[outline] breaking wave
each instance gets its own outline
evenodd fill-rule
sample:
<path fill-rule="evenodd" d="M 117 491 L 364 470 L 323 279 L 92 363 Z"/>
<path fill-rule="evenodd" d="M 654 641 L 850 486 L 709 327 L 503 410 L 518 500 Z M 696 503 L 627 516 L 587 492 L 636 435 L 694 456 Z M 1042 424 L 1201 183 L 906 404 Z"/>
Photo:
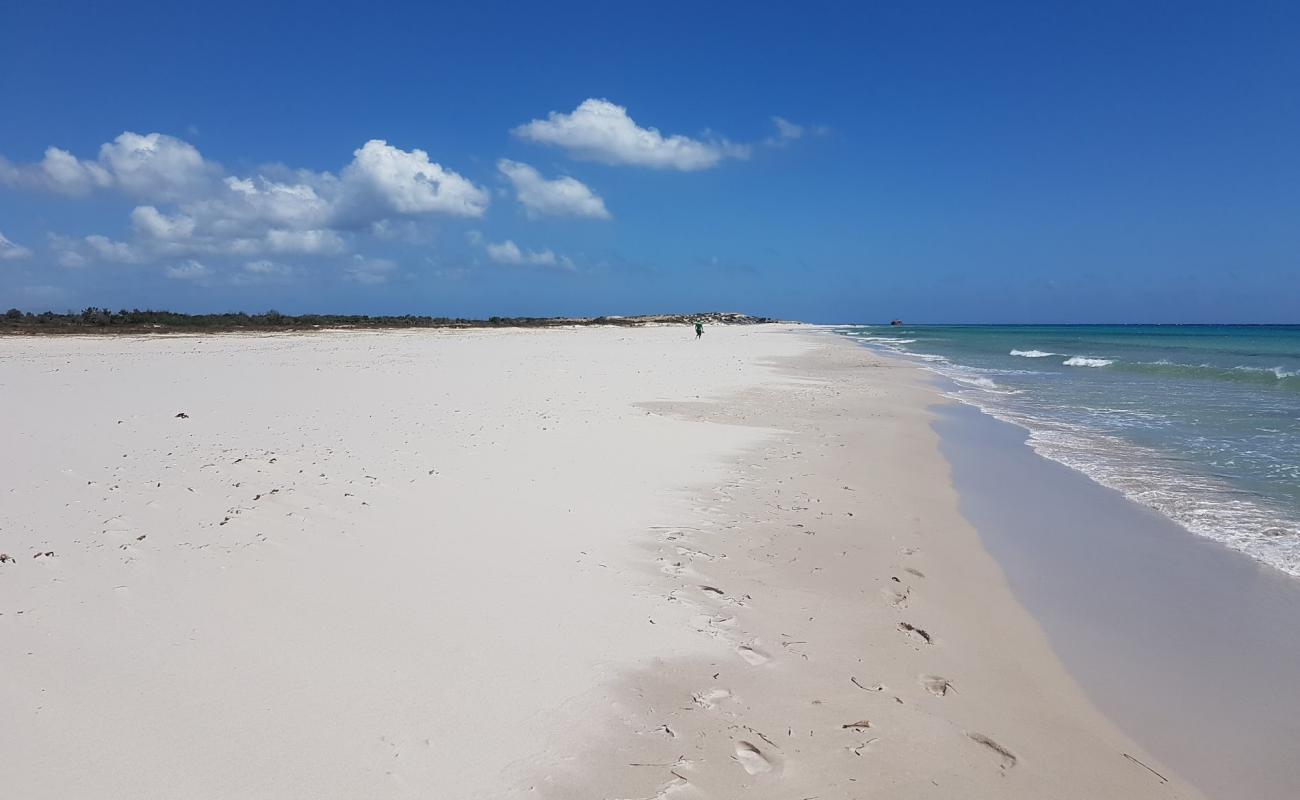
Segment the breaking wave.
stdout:
<path fill-rule="evenodd" d="M 1029 358 L 1041 358 L 1059 355 L 1061 354 L 1033 349 L 1029 350 L 1022 350 L 1012 349 L 1008 355 Z"/>

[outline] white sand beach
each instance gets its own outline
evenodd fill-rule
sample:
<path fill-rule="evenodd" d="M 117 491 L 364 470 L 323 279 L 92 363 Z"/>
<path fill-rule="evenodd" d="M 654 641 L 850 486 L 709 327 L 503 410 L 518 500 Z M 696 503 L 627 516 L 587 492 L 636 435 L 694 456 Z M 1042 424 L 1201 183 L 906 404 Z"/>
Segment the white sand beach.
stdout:
<path fill-rule="evenodd" d="M 710 328 L 700 343 L 683 327 L 131 337 L 0 337 L 0 401 L 6 444 L 0 475 L 0 746 L 5 798 L 1197 798 L 1198 792 L 1100 714 L 1065 669 L 963 516 L 931 423 L 938 395 L 913 367 L 895 364 L 815 328 L 770 325 Z"/>

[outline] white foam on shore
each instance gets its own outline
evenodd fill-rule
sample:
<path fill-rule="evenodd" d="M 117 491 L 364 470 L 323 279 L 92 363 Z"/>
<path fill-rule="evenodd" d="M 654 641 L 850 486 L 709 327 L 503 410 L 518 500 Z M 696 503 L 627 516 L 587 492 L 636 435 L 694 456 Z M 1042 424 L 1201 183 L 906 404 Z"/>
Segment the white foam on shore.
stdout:
<path fill-rule="evenodd" d="M 944 395 L 1028 431 L 1027 444 L 1040 455 L 1082 473 L 1099 484 L 1118 491 L 1131 500 L 1161 513 L 1192 533 L 1216 541 L 1293 576 L 1300 577 L 1300 525 L 1277 510 L 1259 504 L 1252 496 L 1210 477 L 1190 474 L 1184 465 L 1158 452 L 1091 428 L 1002 406 L 987 394 L 957 390 Z"/>
<path fill-rule="evenodd" d="M 974 368 L 954 364 L 940 356 L 930 356 L 939 361 L 921 367 L 954 381 L 956 385 L 944 395 L 1029 431 L 1027 443 L 1037 454 L 1078 471 L 1105 487 L 1119 491 L 1132 501 L 1153 509 L 1193 533 L 1219 542 L 1290 575 L 1300 577 L 1300 523 L 1244 492 L 1211 477 L 1190 474 L 1185 465 L 1151 449 L 1089 427 L 1035 414 L 1025 409 L 1008 405 L 997 397 L 1021 394 L 979 376 Z M 1113 364 L 1115 360 L 1092 356 L 1071 356 L 1063 365 L 1102 368 Z M 916 358 L 922 355 L 887 347 L 886 351 Z M 1148 413 L 1143 421 L 1146 425 L 1159 424 L 1158 416 Z M 1130 410 L 1122 413 L 1143 416 Z"/>

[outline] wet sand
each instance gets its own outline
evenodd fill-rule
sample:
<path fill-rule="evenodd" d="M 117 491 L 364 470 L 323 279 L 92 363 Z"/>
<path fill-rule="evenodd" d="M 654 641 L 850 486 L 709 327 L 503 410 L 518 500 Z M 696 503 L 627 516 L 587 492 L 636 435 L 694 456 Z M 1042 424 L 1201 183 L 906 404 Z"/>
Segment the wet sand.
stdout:
<path fill-rule="evenodd" d="M 961 498 L 961 508 L 1005 572 L 1016 595 L 1045 629 L 1055 650 L 1104 713 L 1212 797 L 1288 800 L 1300 792 L 1300 596 L 1300 581 L 1209 540 L 1195 536 L 1168 519 L 1029 449 L 1023 429 L 991 418 L 965 405 L 940 406 L 936 425 Z"/>

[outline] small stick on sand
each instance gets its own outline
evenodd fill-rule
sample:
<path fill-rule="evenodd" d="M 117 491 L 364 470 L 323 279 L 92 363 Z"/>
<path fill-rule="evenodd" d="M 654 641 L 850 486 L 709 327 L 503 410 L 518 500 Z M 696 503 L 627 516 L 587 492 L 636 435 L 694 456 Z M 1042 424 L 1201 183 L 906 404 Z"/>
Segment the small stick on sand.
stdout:
<path fill-rule="evenodd" d="M 1162 783 L 1167 783 L 1169 779 L 1136 758 L 1127 753 L 1121 754 L 1127 759 L 1141 766 L 1159 778 Z"/>

